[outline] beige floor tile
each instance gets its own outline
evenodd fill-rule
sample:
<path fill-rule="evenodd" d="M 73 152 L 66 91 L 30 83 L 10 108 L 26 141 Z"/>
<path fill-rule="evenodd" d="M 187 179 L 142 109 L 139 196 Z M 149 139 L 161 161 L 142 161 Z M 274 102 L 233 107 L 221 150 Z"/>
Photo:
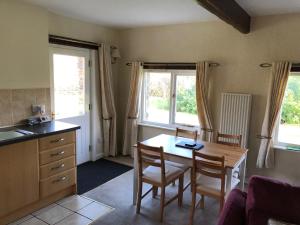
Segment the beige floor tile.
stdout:
<path fill-rule="evenodd" d="M 16 221 L 9 224 L 10 225 L 18 225 L 34 217 L 31 215 L 27 215 L 29 216 L 26 216 Z"/>
<path fill-rule="evenodd" d="M 36 216 L 42 213 L 47 211 L 56 206 L 58 205 L 54 203 L 55 204 L 52 204 L 39 210 L 32 213 L 32 215 Z"/>
<path fill-rule="evenodd" d="M 21 225 L 46 225 L 48 224 L 44 222 L 34 217 L 20 224 Z"/>
<path fill-rule="evenodd" d="M 78 211 L 78 213 L 86 217 L 87 217 L 92 220 L 95 220 L 113 211 L 114 210 L 113 208 L 100 203 L 94 202 L 90 204 L 82 209 Z"/>
<path fill-rule="evenodd" d="M 89 219 L 76 213 L 75 214 L 71 214 L 73 215 L 67 217 L 55 225 L 88 225 L 92 223 L 92 220 Z"/>
<path fill-rule="evenodd" d="M 49 209 L 44 211 L 36 216 L 38 218 L 44 221 L 49 224 L 54 224 L 62 220 L 68 216 L 69 216 L 75 212 L 73 212 L 65 208 L 58 205 L 55 206 Z"/>
<path fill-rule="evenodd" d="M 78 195 L 74 195 L 61 200 L 56 203 L 68 209 L 73 211 L 77 211 L 83 208 L 89 204 L 91 204 L 93 201 L 86 198 L 84 198 Z"/>

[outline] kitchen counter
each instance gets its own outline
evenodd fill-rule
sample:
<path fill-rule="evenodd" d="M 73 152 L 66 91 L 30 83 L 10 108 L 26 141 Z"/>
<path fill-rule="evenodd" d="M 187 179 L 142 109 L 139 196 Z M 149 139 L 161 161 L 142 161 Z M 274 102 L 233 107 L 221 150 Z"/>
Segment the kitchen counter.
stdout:
<path fill-rule="evenodd" d="M 36 125 L 31 126 L 27 125 L 15 126 L 10 127 L 0 128 L 0 132 L 3 131 L 9 131 L 20 130 L 32 132 L 32 133 L 21 136 L 10 138 L 4 140 L 0 140 L 0 146 L 17 143 L 20 142 L 29 140 L 43 137 L 61 133 L 75 130 L 80 129 L 80 126 L 78 125 L 71 124 L 58 121 L 49 121 L 51 122 L 47 122 Z"/>

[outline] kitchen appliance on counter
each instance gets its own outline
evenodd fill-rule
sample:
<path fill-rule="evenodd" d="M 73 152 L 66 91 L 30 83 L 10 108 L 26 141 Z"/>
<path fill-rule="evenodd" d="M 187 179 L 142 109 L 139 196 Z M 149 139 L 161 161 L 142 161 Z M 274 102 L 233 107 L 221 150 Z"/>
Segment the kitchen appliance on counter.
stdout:
<path fill-rule="evenodd" d="M 28 118 L 27 117 L 26 123 L 29 125 L 34 125 L 42 123 L 51 121 L 51 117 L 47 115 L 45 115 L 45 105 L 32 105 L 32 113 L 35 115 Z"/>

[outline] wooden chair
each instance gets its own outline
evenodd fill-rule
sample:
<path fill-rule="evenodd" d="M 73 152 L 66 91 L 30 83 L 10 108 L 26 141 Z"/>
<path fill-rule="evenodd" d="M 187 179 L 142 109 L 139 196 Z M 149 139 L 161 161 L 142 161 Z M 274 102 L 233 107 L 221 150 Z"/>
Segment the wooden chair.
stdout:
<path fill-rule="evenodd" d="M 198 134 L 197 130 L 194 130 L 192 131 L 179 128 L 176 128 L 176 137 L 183 137 L 193 139 L 195 141 L 197 140 Z"/>
<path fill-rule="evenodd" d="M 178 205 L 182 207 L 183 189 L 183 185 L 184 171 L 176 167 L 165 164 L 164 156 L 162 147 L 155 147 L 144 145 L 139 142 L 137 146 L 138 166 L 138 185 L 137 204 L 136 213 L 140 213 L 141 201 L 146 195 L 152 191 L 154 197 L 156 196 L 159 188 L 161 189 L 160 208 L 160 220 L 162 223 L 164 212 L 164 207 L 170 203 L 174 200 L 178 198 Z M 179 179 L 178 193 L 173 197 L 167 201 L 165 201 L 165 189 L 167 185 L 178 179 Z M 152 188 L 146 192 L 147 193 L 142 194 L 143 182 L 146 183 L 151 184 Z M 143 169 L 146 165 L 147 167 Z"/>
<path fill-rule="evenodd" d="M 176 131 L 175 136 L 178 137 L 182 137 L 192 139 L 195 141 L 197 140 L 198 134 L 197 130 L 192 131 L 179 128 L 176 128 Z M 177 167 L 185 171 L 184 172 L 188 171 L 191 167 L 184 164 L 174 162 L 165 160 L 167 161 L 164 162 L 169 165 Z M 191 183 L 192 182 L 188 182 L 186 186 L 185 185 L 184 190 L 186 190 Z M 175 185 L 175 182 L 173 182 L 173 185 Z"/>
<path fill-rule="evenodd" d="M 242 135 L 235 135 L 223 134 L 218 132 L 217 135 L 217 143 L 231 146 L 240 147 L 241 147 Z"/>
<path fill-rule="evenodd" d="M 193 151 L 193 162 L 191 184 L 192 182 L 192 204 L 190 218 L 190 225 L 192 225 L 194 216 L 195 209 L 199 204 L 202 209 L 204 208 L 204 196 L 207 196 L 219 199 L 220 203 L 220 213 L 224 204 L 225 192 L 225 181 L 226 177 L 225 160 L 224 156 L 221 157 L 208 155 L 195 151 Z M 197 193 L 201 195 L 201 198 L 198 204 L 196 206 L 196 195 Z"/>

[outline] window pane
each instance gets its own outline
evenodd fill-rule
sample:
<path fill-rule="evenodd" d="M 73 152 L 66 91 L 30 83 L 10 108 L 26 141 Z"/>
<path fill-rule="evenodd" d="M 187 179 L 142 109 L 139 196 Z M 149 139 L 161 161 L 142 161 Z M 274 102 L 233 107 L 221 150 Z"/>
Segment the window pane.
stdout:
<path fill-rule="evenodd" d="M 171 73 L 159 72 L 150 72 L 145 74 L 145 105 L 144 120 L 146 121 L 169 124 L 170 95 Z"/>
<path fill-rule="evenodd" d="M 280 142 L 300 145 L 300 76 L 290 76 L 288 82 L 282 107 L 281 119 L 279 127 L 278 140 Z"/>
<path fill-rule="evenodd" d="M 55 115 L 56 119 L 66 118 L 71 117 L 82 115 L 85 113 L 85 106 L 84 102 L 85 92 L 85 58 L 83 57 L 71 56 L 67 55 L 53 54 L 54 80 L 54 99 Z"/>
<path fill-rule="evenodd" d="M 175 123 L 182 124 L 193 125 L 197 125 L 199 124 L 198 120 L 196 104 L 196 91 L 195 87 L 196 81 L 196 76 L 190 75 L 191 76 L 185 75 L 178 75 L 176 81 L 176 106 Z"/>

